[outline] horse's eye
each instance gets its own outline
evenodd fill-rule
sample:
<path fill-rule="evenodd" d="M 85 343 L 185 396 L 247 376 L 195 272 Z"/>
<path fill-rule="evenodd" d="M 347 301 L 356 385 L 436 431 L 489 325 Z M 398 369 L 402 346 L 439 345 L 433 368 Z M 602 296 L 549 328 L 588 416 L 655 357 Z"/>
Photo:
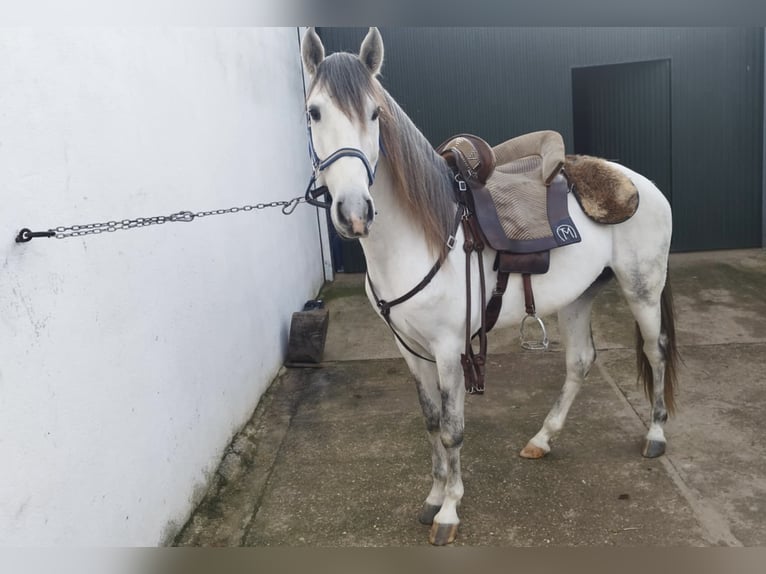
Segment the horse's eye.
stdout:
<path fill-rule="evenodd" d="M 321 119 L 321 115 L 319 109 L 313 106 L 308 109 L 308 111 L 309 115 L 312 121 L 318 121 Z"/>
<path fill-rule="evenodd" d="M 379 107 L 374 110 L 371 118 L 373 122 L 374 121 L 377 120 L 380 114 L 380 109 Z"/>

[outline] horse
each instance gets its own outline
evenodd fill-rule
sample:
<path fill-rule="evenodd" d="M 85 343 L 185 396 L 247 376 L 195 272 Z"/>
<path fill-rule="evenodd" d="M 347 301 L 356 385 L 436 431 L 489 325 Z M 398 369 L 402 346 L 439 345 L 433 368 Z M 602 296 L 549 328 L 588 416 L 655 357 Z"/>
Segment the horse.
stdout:
<path fill-rule="evenodd" d="M 467 324 L 466 307 L 472 306 L 470 333 L 479 328 L 480 301 L 466 302 L 466 267 L 462 246 L 463 230 L 454 224 L 459 215 L 452 170 L 379 81 L 385 51 L 378 28 L 370 28 L 357 54 L 338 52 L 325 56 L 324 44 L 312 27 L 304 33 L 300 55 L 309 78 L 306 99 L 309 145 L 315 168 L 309 187 L 319 184 L 330 193 L 330 201 L 319 204 L 329 209 L 333 226 L 342 238 L 359 240 L 367 261 L 366 293 L 374 309 L 391 325 L 397 345 L 414 378 L 432 449 L 432 485 L 419 514 L 420 523 L 430 525 L 429 542 L 441 546 L 455 541 L 459 522 L 457 509 L 464 492 L 460 460 L 464 431 L 464 383 L 460 358 Z M 671 206 L 651 180 L 617 163 L 608 164 L 628 177 L 641 194 L 636 214 L 620 224 L 603 225 L 589 219 L 569 192 L 568 209 L 582 240 L 550 251 L 550 271 L 531 277 L 538 313 L 557 313 L 566 360 L 566 376 L 561 393 L 539 429 L 519 454 L 535 460 L 547 455 L 596 356 L 591 329 L 591 312 L 594 298 L 603 285 L 615 277 L 635 320 L 638 371 L 651 405 L 651 418 L 641 454 L 653 458 L 665 453 L 666 441 L 663 426 L 674 407 L 676 351 L 672 298 L 667 274 L 672 225 Z M 525 319 L 522 279 L 511 275 L 497 327 L 519 325 Z M 484 266 L 487 297 L 495 282 L 494 251 L 488 247 L 470 263 L 470 285 L 478 293 L 477 270 Z M 427 283 L 418 293 L 412 290 L 429 274 Z M 400 303 L 385 310 L 384 301 Z"/>

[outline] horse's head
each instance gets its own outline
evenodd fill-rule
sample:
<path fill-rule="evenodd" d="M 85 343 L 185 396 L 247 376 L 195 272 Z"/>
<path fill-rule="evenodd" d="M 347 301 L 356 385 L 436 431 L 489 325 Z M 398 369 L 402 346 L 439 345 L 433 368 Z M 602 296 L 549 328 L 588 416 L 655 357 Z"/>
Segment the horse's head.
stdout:
<path fill-rule="evenodd" d="M 361 46 L 359 56 L 338 52 L 325 58 L 323 44 L 312 27 L 305 33 L 302 50 L 303 63 L 312 80 L 307 97 L 307 110 L 316 176 L 328 188 L 333 200 L 330 210 L 333 224 L 340 235 L 347 238 L 366 237 L 375 216 L 375 210 L 370 188 L 373 183 L 380 150 L 380 136 L 379 117 L 385 105 L 382 89 L 376 78 L 383 62 L 383 45 L 378 29 L 371 28 Z"/>

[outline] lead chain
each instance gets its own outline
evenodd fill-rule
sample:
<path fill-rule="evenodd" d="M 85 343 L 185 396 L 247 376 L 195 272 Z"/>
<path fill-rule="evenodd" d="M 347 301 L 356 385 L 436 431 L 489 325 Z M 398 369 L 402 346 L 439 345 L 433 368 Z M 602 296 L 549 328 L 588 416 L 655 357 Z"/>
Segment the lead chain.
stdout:
<path fill-rule="evenodd" d="M 259 210 L 281 206 L 283 214 L 288 215 L 292 214 L 296 207 L 305 200 L 302 195 L 287 201 L 275 201 L 222 209 L 196 212 L 182 211 L 166 216 L 157 216 L 142 218 L 115 220 L 102 223 L 93 223 L 77 225 L 56 227 L 45 232 L 33 232 L 26 228 L 21 230 L 16 238 L 16 242 L 27 242 L 36 237 L 54 237 L 58 239 L 91 235 L 163 224 L 170 222 L 190 222 L 195 219 L 215 215 L 221 215 Z"/>

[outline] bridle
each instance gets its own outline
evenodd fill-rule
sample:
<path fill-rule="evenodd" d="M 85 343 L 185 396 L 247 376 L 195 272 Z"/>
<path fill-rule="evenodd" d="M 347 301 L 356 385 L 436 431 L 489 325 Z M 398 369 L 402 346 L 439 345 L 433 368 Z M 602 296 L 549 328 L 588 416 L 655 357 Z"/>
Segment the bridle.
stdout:
<path fill-rule="evenodd" d="M 373 167 L 370 163 L 366 155 L 360 150 L 356 148 L 346 147 L 339 148 L 323 160 L 319 158 L 314 146 L 310 118 L 307 113 L 308 146 L 313 166 L 313 172 L 305 193 L 305 198 L 306 202 L 317 207 L 325 209 L 329 209 L 332 204 L 332 198 L 327 186 L 322 186 L 318 188 L 314 187 L 317 180 L 322 171 L 323 171 L 338 160 L 344 157 L 354 157 L 360 160 L 363 164 L 367 173 L 369 186 L 373 185 L 377 169 L 377 164 Z M 324 196 L 330 197 L 328 199 L 318 199 Z"/>

